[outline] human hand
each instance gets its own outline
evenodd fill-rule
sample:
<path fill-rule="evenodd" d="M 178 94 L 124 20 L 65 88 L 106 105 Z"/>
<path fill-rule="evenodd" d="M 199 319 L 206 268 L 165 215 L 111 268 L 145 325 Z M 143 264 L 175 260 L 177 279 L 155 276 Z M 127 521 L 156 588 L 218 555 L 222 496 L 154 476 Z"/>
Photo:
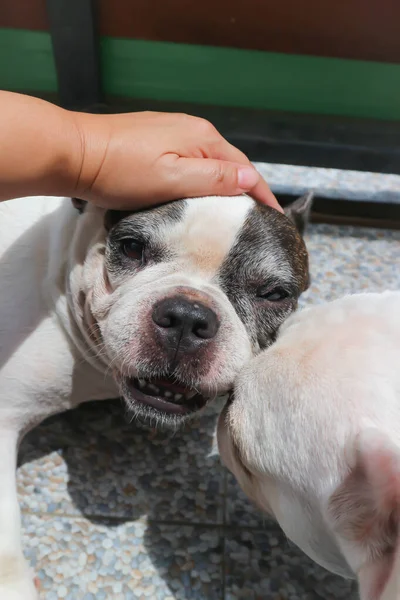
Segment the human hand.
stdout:
<path fill-rule="evenodd" d="M 74 195 L 107 208 L 130 209 L 186 197 L 213 195 L 236 195 L 247 193 L 261 203 L 269 205 L 278 210 L 282 210 L 267 184 L 242 152 L 227 142 L 208 121 L 183 114 L 145 112 L 111 115 L 92 115 L 80 113 L 68 113 L 75 125 L 80 141 L 82 153 Z"/>

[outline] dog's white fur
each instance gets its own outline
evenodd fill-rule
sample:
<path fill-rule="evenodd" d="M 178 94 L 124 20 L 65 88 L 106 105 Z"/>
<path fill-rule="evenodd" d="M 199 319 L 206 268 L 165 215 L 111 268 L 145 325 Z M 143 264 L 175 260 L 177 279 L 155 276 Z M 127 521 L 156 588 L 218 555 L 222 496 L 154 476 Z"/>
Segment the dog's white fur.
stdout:
<path fill-rule="evenodd" d="M 358 294 L 295 313 L 282 325 L 276 343 L 255 358 L 243 369 L 236 382 L 233 401 L 221 415 L 218 434 L 222 459 L 236 476 L 245 493 L 261 508 L 274 516 L 288 537 L 317 562 L 335 573 L 358 578 L 361 598 L 365 600 L 393 600 L 400 597 L 400 292 L 386 292 L 381 294 Z"/>
<path fill-rule="evenodd" d="M 121 269 L 107 270 L 105 266 L 106 230 L 104 226 L 105 211 L 89 204 L 80 216 L 67 198 L 27 198 L 0 203 L 0 548 L 0 600 L 33 600 L 36 596 L 31 574 L 24 560 L 20 539 L 20 521 L 16 490 L 15 471 L 18 443 L 23 435 L 46 417 L 74 407 L 85 401 L 119 397 L 116 372 L 134 377 L 143 364 L 150 373 L 152 358 L 144 357 L 144 352 L 153 303 L 175 289 L 185 288 L 205 296 L 218 313 L 220 323 L 213 356 L 193 386 L 207 395 L 220 394 L 230 388 L 237 373 L 255 352 L 249 334 L 218 281 L 219 270 L 254 203 L 249 197 L 241 196 L 234 198 L 207 198 L 186 200 L 184 219 L 160 219 L 151 231 L 173 254 L 173 260 L 159 261 L 134 273 Z M 285 271 L 285 261 L 280 261 L 271 239 L 271 265 L 265 264 L 271 274 L 291 277 L 292 273 Z M 151 355 L 156 356 L 158 350 L 155 346 Z"/>
<path fill-rule="evenodd" d="M 0 456 L 0 599 L 5 600 L 30 600 L 36 596 L 32 575 L 23 558 L 20 537 L 20 521 L 16 491 L 15 472 L 18 442 L 24 433 L 48 416 L 75 406 L 89 398 L 104 399 L 117 396 L 117 390 L 113 380 L 98 372 L 96 359 L 83 363 L 83 357 L 88 354 L 80 337 L 75 330 L 75 323 L 68 319 L 68 304 L 64 282 L 65 265 L 76 224 L 76 213 L 69 202 L 47 198 L 28 198 L 0 204 L 1 237 L 0 235 Z M 24 265 L 24 268 L 16 270 L 16 265 Z"/>
<path fill-rule="evenodd" d="M 199 199 L 190 201 L 187 219 L 166 231 L 159 230 L 159 235 L 179 251 L 181 258 L 149 268 L 127 281 L 117 273 L 112 281 L 106 281 L 104 274 L 104 211 L 89 204 L 80 216 L 69 199 L 43 198 L 18 199 L 0 205 L 0 445 L 0 600 L 29 600 L 36 597 L 31 574 L 25 565 L 20 544 L 19 517 L 15 481 L 17 443 L 24 433 L 52 414 L 66 410 L 88 400 L 116 397 L 120 394 L 109 367 L 130 369 L 130 376 L 140 362 L 140 340 L 145 335 L 143 315 L 155 300 L 173 287 L 188 286 L 208 294 L 219 307 L 223 320 L 219 356 L 204 384 L 215 393 L 229 386 L 238 370 L 251 355 L 250 343 L 244 327 L 226 297 L 211 280 L 223 260 L 252 205 L 252 201 L 243 195 L 223 210 L 224 220 L 215 219 L 225 199 Z M 87 309 L 100 326 L 106 352 L 97 352 L 84 314 Z M 79 301 L 82 291 L 86 297 L 84 305 Z"/>

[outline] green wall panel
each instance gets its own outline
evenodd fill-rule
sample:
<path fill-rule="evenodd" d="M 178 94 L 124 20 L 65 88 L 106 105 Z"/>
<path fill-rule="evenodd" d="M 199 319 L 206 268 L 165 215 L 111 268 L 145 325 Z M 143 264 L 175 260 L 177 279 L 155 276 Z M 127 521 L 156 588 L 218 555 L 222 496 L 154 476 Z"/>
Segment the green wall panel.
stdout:
<path fill-rule="evenodd" d="M 296 112 L 400 120 L 400 65 L 350 60 L 323 58 L 180 44 L 109 38 L 102 38 L 101 53 L 104 89 L 107 94 L 138 98 L 201 103 L 237 107 L 291 111 Z M 57 84 L 49 34 L 17 30 L 0 29 L 0 87 L 4 89 L 45 92 L 56 91 Z"/>

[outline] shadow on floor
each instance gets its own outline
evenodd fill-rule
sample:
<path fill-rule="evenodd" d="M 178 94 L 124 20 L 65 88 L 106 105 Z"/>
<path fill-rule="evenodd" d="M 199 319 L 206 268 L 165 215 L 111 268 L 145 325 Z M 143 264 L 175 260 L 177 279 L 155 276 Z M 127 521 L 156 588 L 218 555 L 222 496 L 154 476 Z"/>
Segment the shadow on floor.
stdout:
<path fill-rule="evenodd" d="M 22 505 L 34 512 L 37 505 L 44 503 L 51 515 L 82 516 L 93 523 L 105 525 L 112 529 L 123 523 L 148 517 L 143 542 L 147 554 L 175 598 L 206 600 L 232 600 L 240 598 L 282 600 L 351 599 L 354 586 L 328 573 L 311 562 L 298 550 L 289 544 L 277 526 L 268 520 L 262 528 L 249 528 L 244 516 L 241 524 L 240 512 L 228 519 L 225 492 L 227 485 L 226 473 L 216 454 L 212 452 L 216 414 L 209 414 L 176 433 L 157 433 L 129 422 L 122 402 L 90 402 L 78 409 L 50 419 L 30 433 L 21 444 L 20 459 L 22 480 L 20 490 Z M 24 489 L 24 464 L 30 463 L 29 475 L 36 482 Z M 41 469 L 41 458 L 46 456 L 46 465 L 50 457 L 49 475 Z M 36 461 L 37 471 L 31 474 L 31 466 Z M 237 490 L 231 486 L 228 493 L 235 494 Z M 253 511 L 246 504 L 243 511 Z"/>

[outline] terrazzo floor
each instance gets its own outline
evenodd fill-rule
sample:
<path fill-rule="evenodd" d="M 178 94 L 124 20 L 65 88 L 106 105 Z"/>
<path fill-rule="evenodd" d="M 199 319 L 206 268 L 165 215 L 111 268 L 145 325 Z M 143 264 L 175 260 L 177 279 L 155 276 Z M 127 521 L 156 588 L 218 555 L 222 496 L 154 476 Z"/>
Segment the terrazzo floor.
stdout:
<path fill-rule="evenodd" d="M 213 434 L 218 406 L 183 431 L 169 435 L 142 429 L 128 422 L 121 402 L 89 403 L 74 411 L 51 419 L 29 434 L 21 446 L 18 479 L 22 513 L 25 553 L 39 578 L 42 600 L 123 600 L 149 598 L 156 600 L 237 600 L 314 600 L 353 599 L 357 597 L 354 585 L 330 574 L 315 565 L 287 541 L 276 525 L 263 517 L 251 507 L 221 464 L 213 446 Z M 335 298 L 345 293 L 370 290 L 400 289 L 400 232 L 320 225 L 309 227 L 307 242 L 311 257 L 312 286 L 302 299 L 303 305 Z"/>

